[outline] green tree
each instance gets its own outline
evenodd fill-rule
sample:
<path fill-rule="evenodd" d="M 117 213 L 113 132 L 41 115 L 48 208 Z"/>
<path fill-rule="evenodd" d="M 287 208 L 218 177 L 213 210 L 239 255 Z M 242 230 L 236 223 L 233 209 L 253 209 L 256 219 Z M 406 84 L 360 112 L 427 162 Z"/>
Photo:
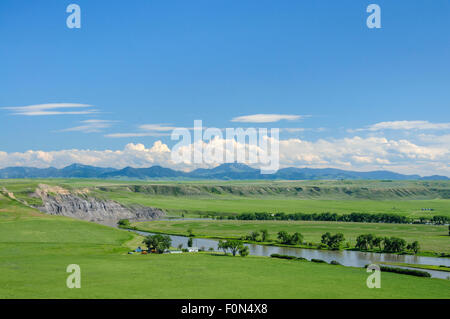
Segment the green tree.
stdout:
<path fill-rule="evenodd" d="M 374 245 L 373 241 L 375 237 L 373 234 L 367 234 L 366 237 L 367 243 L 370 247 L 371 251 L 372 250 Z"/>
<path fill-rule="evenodd" d="M 231 240 L 227 241 L 227 246 L 230 250 L 233 256 L 237 255 L 236 254 L 243 246 L 242 242 L 238 240 Z"/>
<path fill-rule="evenodd" d="M 302 243 L 303 241 L 303 235 L 300 233 L 296 232 L 291 236 L 290 240 L 290 244 L 294 245 L 298 245 Z"/>
<path fill-rule="evenodd" d="M 222 249 L 224 252 L 224 254 L 227 254 L 227 248 L 228 250 L 227 242 L 225 241 L 219 240 L 218 245 L 218 249 Z"/>
<path fill-rule="evenodd" d="M 332 235 L 328 232 L 324 234 L 323 234 L 321 238 L 321 243 L 328 246 L 330 248 L 335 250 L 340 249 L 342 243 L 345 239 L 343 234 L 342 233 L 338 233 L 334 235 Z"/>
<path fill-rule="evenodd" d="M 166 235 L 157 234 L 155 235 L 150 235 L 146 237 L 143 241 L 143 243 L 147 246 L 148 250 L 149 251 L 153 249 L 158 253 L 162 253 L 167 249 L 169 249 L 171 244 L 171 240 L 170 236 Z"/>
<path fill-rule="evenodd" d="M 192 247 L 193 245 L 193 241 L 192 237 L 189 237 L 187 244 L 188 247 Z"/>
<path fill-rule="evenodd" d="M 263 242 L 267 242 L 269 239 L 269 234 L 267 229 L 263 229 L 259 232 L 261 232 L 261 241 Z M 450 233 L 450 226 L 449 228 L 449 235 Z"/>
<path fill-rule="evenodd" d="M 373 242 L 374 236 L 371 234 L 361 234 L 363 235 L 359 235 L 356 240 L 356 248 L 360 249 L 361 250 L 366 250 L 370 247 L 373 247 L 374 243 Z"/>
<path fill-rule="evenodd" d="M 249 249 L 248 247 L 243 245 L 239 250 L 239 252 L 240 256 L 245 257 L 248 255 L 249 255 Z"/>
<path fill-rule="evenodd" d="M 238 251 L 239 252 L 244 247 L 245 247 L 240 240 L 229 240 L 224 242 L 220 240 L 219 241 L 218 248 L 223 250 L 225 254 L 227 254 L 227 250 L 231 250 L 230 251 L 234 257 Z"/>
<path fill-rule="evenodd" d="M 383 239 L 384 238 L 379 237 L 375 237 L 372 242 L 374 246 L 377 246 L 381 252 L 382 249 L 381 246 Z"/>
<path fill-rule="evenodd" d="M 127 219 L 120 219 L 117 223 L 118 226 L 121 227 L 129 227 L 130 225 L 130 221 Z"/>
<path fill-rule="evenodd" d="M 254 231 L 250 233 L 249 239 L 252 241 L 258 241 L 260 234 L 258 231 Z"/>
<path fill-rule="evenodd" d="M 329 242 L 331 238 L 331 234 L 328 232 L 327 232 L 321 236 L 321 243 L 326 244 L 324 245 L 328 245 Z"/>
<path fill-rule="evenodd" d="M 385 237 L 384 240 L 384 251 L 391 252 L 401 252 L 405 250 L 406 245 L 406 241 L 403 239 L 395 237 L 391 237 L 389 238 Z"/>
<path fill-rule="evenodd" d="M 290 242 L 290 238 L 289 234 L 285 231 L 280 231 L 279 233 L 278 231 L 277 237 L 283 245 L 284 244 L 289 244 Z"/>
<path fill-rule="evenodd" d="M 420 249 L 420 246 L 418 241 L 415 241 L 410 244 L 408 244 L 407 248 L 408 250 L 412 250 L 416 255 Z"/>
<path fill-rule="evenodd" d="M 331 237 L 329 242 L 328 245 L 331 249 L 335 249 L 336 250 L 340 249 L 340 247 L 342 243 L 345 239 L 343 234 L 342 233 L 338 233 L 332 236 Z"/>

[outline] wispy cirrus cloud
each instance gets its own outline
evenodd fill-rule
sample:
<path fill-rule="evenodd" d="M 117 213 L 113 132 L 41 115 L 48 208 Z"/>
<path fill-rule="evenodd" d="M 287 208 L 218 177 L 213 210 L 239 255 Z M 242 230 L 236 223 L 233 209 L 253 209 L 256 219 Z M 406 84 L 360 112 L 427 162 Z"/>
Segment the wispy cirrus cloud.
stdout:
<path fill-rule="evenodd" d="M 1 108 L 11 111 L 12 115 L 36 116 L 57 115 L 76 115 L 97 113 L 99 110 L 92 109 L 93 105 L 86 104 L 72 103 L 51 103 L 47 104 L 40 104 L 24 106 L 6 107 Z"/>
<path fill-rule="evenodd" d="M 323 127 L 315 128 L 309 128 L 293 127 L 289 127 L 287 128 L 280 128 L 280 131 L 282 131 L 290 133 L 296 133 L 309 131 L 312 132 L 322 132 L 326 130 L 327 129 Z"/>
<path fill-rule="evenodd" d="M 389 121 L 381 122 L 371 125 L 367 127 L 354 130 L 349 130 L 350 132 L 355 131 L 370 131 L 375 132 L 373 131 L 392 130 L 445 130 L 450 129 L 450 122 L 442 123 L 434 123 L 427 121 L 408 121 L 405 120 L 401 121 Z"/>
<path fill-rule="evenodd" d="M 281 120 L 287 120 L 291 121 L 294 120 L 298 120 L 304 118 L 305 116 L 298 115 L 276 114 L 252 114 L 254 115 L 250 115 L 235 117 L 230 121 L 235 122 L 256 123 L 264 123 L 277 122 Z"/>
<path fill-rule="evenodd" d="M 147 136 L 155 137 L 170 136 L 173 130 L 179 127 L 169 126 L 165 124 L 144 124 L 138 126 L 140 132 L 115 133 L 107 134 L 106 133 L 105 137 L 112 138 L 118 138 L 141 137 L 149 137 Z"/>
<path fill-rule="evenodd" d="M 147 131 L 171 131 L 179 127 L 169 126 L 165 125 L 167 124 L 144 124 L 139 126 L 139 129 Z"/>
<path fill-rule="evenodd" d="M 116 121 L 108 120 L 92 119 L 88 119 L 90 120 L 86 120 L 79 122 L 83 124 L 82 125 L 65 129 L 64 129 L 59 132 L 77 132 L 90 133 L 101 132 L 103 129 L 111 127 Z"/>
<path fill-rule="evenodd" d="M 139 137 L 157 137 L 168 136 L 171 134 L 169 133 L 168 133 L 148 132 L 133 132 L 129 133 L 113 133 L 104 135 L 105 137 L 110 138 L 120 138 Z"/>

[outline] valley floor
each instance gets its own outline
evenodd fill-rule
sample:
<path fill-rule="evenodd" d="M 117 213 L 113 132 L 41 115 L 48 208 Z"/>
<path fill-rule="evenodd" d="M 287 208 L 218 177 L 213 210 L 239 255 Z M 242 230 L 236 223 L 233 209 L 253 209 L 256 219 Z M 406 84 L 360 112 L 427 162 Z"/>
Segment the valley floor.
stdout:
<path fill-rule="evenodd" d="M 449 298 L 450 284 L 448 280 L 416 277 L 391 273 L 382 273 L 381 289 L 369 289 L 366 285 L 367 274 L 364 269 L 258 257 L 234 257 L 207 253 L 148 255 L 127 255 L 128 251 L 141 240 L 134 233 L 69 218 L 44 215 L 15 201 L 0 195 L 0 298 Z M 70 289 L 66 287 L 67 272 L 66 267 L 70 264 L 78 264 L 81 268 L 81 289 Z"/>

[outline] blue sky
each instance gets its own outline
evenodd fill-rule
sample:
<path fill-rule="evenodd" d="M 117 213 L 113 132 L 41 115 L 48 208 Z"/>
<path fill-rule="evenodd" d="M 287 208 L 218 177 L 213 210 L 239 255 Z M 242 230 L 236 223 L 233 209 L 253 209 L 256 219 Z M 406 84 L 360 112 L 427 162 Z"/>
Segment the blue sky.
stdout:
<path fill-rule="evenodd" d="M 159 139 L 170 148 L 173 143 L 164 130 L 146 131 L 140 126 L 192 127 L 194 119 L 202 119 L 204 125 L 222 128 L 260 126 L 298 129 L 281 131 L 281 139 L 296 139 L 310 143 L 312 153 L 320 140 L 338 143 L 355 138 L 382 138 L 400 143 L 404 140 L 421 149 L 415 155 L 408 151 L 394 162 L 386 155 L 389 165 L 380 157 L 385 151 L 377 152 L 381 161 L 367 160 L 363 166 L 348 160 L 350 166 L 327 160 L 320 165 L 358 169 L 387 169 L 408 172 L 408 167 L 422 173 L 438 173 L 449 176 L 449 150 L 450 94 L 450 2 L 446 0 L 426 1 L 218 1 L 29 1 L 1 0 L 0 5 L 0 120 L 0 152 L 8 154 L 30 150 L 47 152 L 73 149 L 84 150 L 123 150 L 127 144 L 142 144 L 149 148 Z M 52 103 L 84 104 L 91 106 L 62 110 L 80 111 L 93 110 L 87 114 L 21 115 L 9 108 Z M 301 115 L 300 119 L 265 123 L 231 122 L 233 118 L 254 114 Z M 381 6 L 382 29 L 368 29 L 366 8 L 371 2 Z M 81 6 L 81 29 L 68 29 L 66 8 L 71 2 Z M 45 166 L 44 162 L 10 159 L 1 161 L 0 166 L 23 164 Z M 303 160 L 288 162 L 294 166 L 320 166 L 317 161 Z M 372 147 L 369 142 L 364 149 L 353 150 L 355 156 L 365 157 Z M 370 128 L 379 122 L 404 121 L 394 129 L 388 124 Z M 68 163 L 47 161 L 48 165 L 60 166 Z M 425 151 L 429 158 L 419 158 Z M 430 169 L 430 162 L 440 164 Z M 110 164 L 98 160 L 99 165 Z M 145 166 L 146 161 L 135 164 Z"/>

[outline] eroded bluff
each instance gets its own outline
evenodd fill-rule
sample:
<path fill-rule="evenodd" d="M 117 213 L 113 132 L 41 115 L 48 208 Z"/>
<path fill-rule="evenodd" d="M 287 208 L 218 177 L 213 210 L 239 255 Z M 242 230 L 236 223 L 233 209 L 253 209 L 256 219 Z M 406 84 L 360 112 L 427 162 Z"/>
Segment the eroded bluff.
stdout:
<path fill-rule="evenodd" d="M 88 195 L 88 191 L 77 191 L 73 193 L 59 187 L 50 189 L 41 184 L 34 194 L 42 199 L 43 205 L 37 208 L 41 211 L 53 215 L 61 215 L 79 219 L 101 223 L 115 225 L 119 219 L 128 219 L 131 221 L 146 221 L 159 218 L 166 214 L 161 210 L 156 208 L 137 205 L 126 206 L 112 200 L 101 199 Z"/>

